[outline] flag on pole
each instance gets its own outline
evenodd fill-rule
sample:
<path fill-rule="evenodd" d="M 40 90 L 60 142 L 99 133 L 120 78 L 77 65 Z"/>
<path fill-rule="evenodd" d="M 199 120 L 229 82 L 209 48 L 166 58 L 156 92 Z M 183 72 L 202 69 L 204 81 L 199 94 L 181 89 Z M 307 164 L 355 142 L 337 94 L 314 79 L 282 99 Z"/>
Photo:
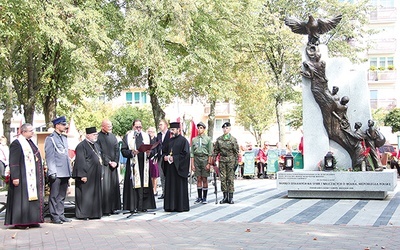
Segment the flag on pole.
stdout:
<path fill-rule="evenodd" d="M 190 145 L 192 145 L 192 142 L 193 138 L 197 136 L 198 134 L 198 130 L 196 125 L 193 120 L 192 118 L 191 123 L 191 128 L 190 141 Z"/>

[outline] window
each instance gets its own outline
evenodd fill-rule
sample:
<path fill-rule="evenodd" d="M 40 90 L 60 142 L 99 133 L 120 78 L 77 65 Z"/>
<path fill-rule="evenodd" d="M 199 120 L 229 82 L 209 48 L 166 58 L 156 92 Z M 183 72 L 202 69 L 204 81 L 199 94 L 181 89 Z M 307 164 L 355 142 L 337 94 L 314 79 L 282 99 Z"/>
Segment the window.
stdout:
<path fill-rule="evenodd" d="M 226 122 L 230 122 L 230 119 L 215 119 L 214 130 L 214 131 L 218 132 L 222 132 L 222 125 Z"/>
<path fill-rule="evenodd" d="M 143 104 L 147 103 L 147 93 L 145 92 L 127 92 L 126 95 L 126 102 L 129 104 Z"/>
<path fill-rule="evenodd" d="M 377 107 L 378 95 L 378 91 L 376 90 L 370 90 L 370 104 L 371 108 L 376 109 Z"/>
<path fill-rule="evenodd" d="M 132 104 L 132 93 L 131 92 L 127 92 L 126 95 L 126 101 L 128 104 Z"/>
<path fill-rule="evenodd" d="M 139 104 L 140 102 L 140 93 L 139 92 L 135 92 L 134 95 L 134 102 L 135 104 Z"/>
<path fill-rule="evenodd" d="M 370 66 L 378 67 L 377 64 L 377 58 L 375 57 L 371 58 L 370 59 Z"/>
<path fill-rule="evenodd" d="M 370 5 L 380 7 L 394 7 L 394 0 L 370 0 Z"/>
<path fill-rule="evenodd" d="M 388 67 L 394 65 L 394 58 L 392 57 L 372 57 L 368 60 L 370 61 L 370 66 L 373 66 L 379 69 L 380 68 L 382 68 L 386 70 Z"/>

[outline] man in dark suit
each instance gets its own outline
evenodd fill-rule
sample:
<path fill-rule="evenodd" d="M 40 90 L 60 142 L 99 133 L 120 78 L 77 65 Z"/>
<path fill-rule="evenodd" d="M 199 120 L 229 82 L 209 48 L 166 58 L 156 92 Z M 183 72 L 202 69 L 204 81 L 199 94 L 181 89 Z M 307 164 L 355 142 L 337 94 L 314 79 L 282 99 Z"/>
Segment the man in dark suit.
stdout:
<path fill-rule="evenodd" d="M 162 188 L 162 195 L 157 199 L 164 199 L 165 181 L 165 177 L 163 169 L 165 165 L 166 166 L 167 162 L 164 161 L 164 157 L 163 156 L 167 154 L 168 146 L 170 139 L 170 132 L 168 129 L 168 125 L 166 121 L 162 119 L 159 123 L 159 127 L 160 131 L 157 135 L 157 141 L 161 142 L 159 146 L 160 147 L 158 156 L 159 156 L 158 160 L 159 164 L 159 168 L 161 184 Z"/>
<path fill-rule="evenodd" d="M 64 217 L 64 203 L 67 191 L 69 178 L 71 177 L 70 159 L 68 153 L 67 137 L 62 133 L 66 132 L 67 124 L 65 116 L 62 116 L 52 120 L 55 131 L 45 139 L 45 155 L 47 167 L 47 173 L 50 184 L 49 206 L 52 223 L 61 224 L 64 222 L 70 222 L 71 219 Z"/>

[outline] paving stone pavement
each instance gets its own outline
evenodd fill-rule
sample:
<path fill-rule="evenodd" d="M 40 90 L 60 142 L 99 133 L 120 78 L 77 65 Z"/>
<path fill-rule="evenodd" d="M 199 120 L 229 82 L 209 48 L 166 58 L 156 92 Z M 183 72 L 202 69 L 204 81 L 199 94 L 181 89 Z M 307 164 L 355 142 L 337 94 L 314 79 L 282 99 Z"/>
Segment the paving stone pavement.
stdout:
<path fill-rule="evenodd" d="M 99 220 L 80 221 L 74 218 L 72 213 L 67 215 L 74 221 L 61 225 L 49 224 L 49 218 L 38 228 L 19 230 L 4 226 L 4 212 L 0 214 L 0 249 L 112 249 L 255 249 L 400 249 L 400 199 L 399 184 L 394 192 L 388 192 L 388 197 L 384 200 L 299 199 L 286 198 L 287 192 L 277 190 L 275 180 L 235 180 L 234 204 L 216 204 L 212 184 L 209 188 L 208 204 L 193 204 L 197 194 L 196 186 L 192 184 L 191 211 L 183 213 L 164 213 L 162 200 L 157 199 L 157 209 L 152 211 L 131 216 L 122 213 L 105 217 Z M 0 196 L 0 201 L 6 200 L 4 191 Z"/>

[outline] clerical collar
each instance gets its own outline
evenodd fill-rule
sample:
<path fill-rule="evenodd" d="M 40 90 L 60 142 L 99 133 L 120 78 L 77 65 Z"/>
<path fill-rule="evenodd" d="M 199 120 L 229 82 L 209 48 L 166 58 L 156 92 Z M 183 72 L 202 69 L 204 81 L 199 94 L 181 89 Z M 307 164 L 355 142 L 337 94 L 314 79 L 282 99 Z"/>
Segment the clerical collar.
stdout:
<path fill-rule="evenodd" d="M 94 142 L 93 142 L 86 138 L 85 140 L 89 143 L 93 145 L 94 145 Z"/>

